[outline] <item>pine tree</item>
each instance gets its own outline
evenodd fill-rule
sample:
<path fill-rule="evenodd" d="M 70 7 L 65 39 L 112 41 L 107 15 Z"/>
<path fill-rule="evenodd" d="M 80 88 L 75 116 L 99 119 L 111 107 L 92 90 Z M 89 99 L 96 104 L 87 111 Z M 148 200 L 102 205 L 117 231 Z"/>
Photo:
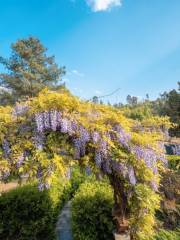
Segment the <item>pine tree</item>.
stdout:
<path fill-rule="evenodd" d="M 39 39 L 32 37 L 25 39 L 19 39 L 16 43 L 11 45 L 12 52 L 10 58 L 8 59 L 0 57 L 0 63 L 5 66 L 6 72 L 0 74 L 0 87 L 6 90 L 0 91 L 0 104 L 10 104 L 15 102 L 18 100 L 26 99 L 28 97 L 33 97 L 37 95 L 42 88 L 46 87 L 52 88 L 56 88 L 59 86 L 61 78 L 65 73 L 65 67 L 58 67 L 54 60 L 54 56 L 47 57 L 46 53 L 47 49 L 43 46 Z"/>

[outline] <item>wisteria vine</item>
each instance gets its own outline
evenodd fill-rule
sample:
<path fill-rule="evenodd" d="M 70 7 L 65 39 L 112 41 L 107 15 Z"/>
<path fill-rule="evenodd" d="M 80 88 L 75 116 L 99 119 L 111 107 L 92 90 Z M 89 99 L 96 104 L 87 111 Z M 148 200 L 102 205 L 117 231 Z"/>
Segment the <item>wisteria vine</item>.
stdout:
<path fill-rule="evenodd" d="M 93 148 L 94 154 L 94 161 L 97 167 L 102 170 L 105 174 L 111 174 L 114 172 L 121 175 L 128 181 L 130 185 L 134 185 L 138 182 L 135 169 L 130 163 L 123 163 L 113 158 L 112 151 L 109 141 L 115 142 L 119 146 L 135 156 L 138 161 L 144 161 L 145 165 L 150 169 L 151 169 L 154 175 L 158 175 L 157 161 L 160 160 L 166 163 L 164 155 L 160 154 L 155 151 L 150 147 L 144 147 L 139 145 L 135 145 L 131 143 L 131 135 L 124 130 L 121 125 L 117 124 L 108 131 L 103 134 L 96 129 L 92 130 L 86 128 L 76 120 L 65 115 L 61 112 L 57 110 L 50 110 L 36 113 L 34 117 L 35 125 L 33 140 L 36 149 L 42 151 L 45 145 L 46 139 L 46 132 L 52 131 L 57 132 L 68 135 L 74 148 L 74 154 L 73 159 L 79 159 L 86 155 L 88 147 L 90 143 L 94 146 L 91 150 L 91 152 Z M 26 105 L 16 105 L 13 111 L 13 116 L 20 116 L 27 112 L 28 109 Z M 11 152 L 11 148 L 9 142 L 5 138 L 2 144 L 4 158 L 9 158 Z M 24 152 L 20 154 L 15 167 L 19 168 L 22 165 L 26 157 L 26 153 Z M 42 183 L 42 178 L 40 173 L 38 171 L 37 177 L 39 180 L 39 189 L 42 190 L 49 187 L 49 184 Z M 151 185 L 156 192 L 157 186 L 156 182 L 152 179 Z M 8 172 L 1 173 L 1 179 L 7 178 L 9 174 Z"/>

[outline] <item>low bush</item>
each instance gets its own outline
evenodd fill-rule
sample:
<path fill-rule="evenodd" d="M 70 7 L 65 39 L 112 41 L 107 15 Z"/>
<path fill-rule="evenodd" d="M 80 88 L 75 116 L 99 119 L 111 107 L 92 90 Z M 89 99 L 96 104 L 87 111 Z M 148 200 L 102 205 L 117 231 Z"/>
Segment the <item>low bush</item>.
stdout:
<path fill-rule="evenodd" d="M 114 228 L 115 228 L 113 224 L 112 217 L 113 196 L 111 188 L 106 182 L 92 181 L 87 181 L 82 184 L 76 193 L 72 201 L 72 216 L 73 234 L 74 240 L 108 240 L 113 239 L 112 233 Z"/>
<path fill-rule="evenodd" d="M 36 185 L 26 185 L 12 190 L 6 193 L 3 193 L 0 199 L 0 239 L 7 240 L 45 240 L 55 240 L 55 225 L 59 211 L 68 197 L 65 193 L 65 182 L 63 185 L 57 178 L 53 184 L 51 189 L 40 192 Z"/>

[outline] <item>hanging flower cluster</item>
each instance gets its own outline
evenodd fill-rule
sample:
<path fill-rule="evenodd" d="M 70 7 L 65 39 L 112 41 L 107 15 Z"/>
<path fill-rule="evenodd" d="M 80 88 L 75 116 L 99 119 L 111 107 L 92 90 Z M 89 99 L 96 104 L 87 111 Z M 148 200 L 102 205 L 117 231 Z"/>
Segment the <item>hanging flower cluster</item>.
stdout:
<path fill-rule="evenodd" d="M 121 147 L 125 149 L 131 154 L 135 156 L 138 161 L 144 161 L 147 167 L 152 170 L 153 174 L 158 175 L 157 162 L 159 160 L 165 161 L 164 156 L 156 153 L 153 149 L 144 147 L 139 145 L 133 145 L 131 142 L 131 135 L 124 130 L 121 126 L 117 124 L 104 134 L 105 138 L 96 130 L 89 130 L 87 129 L 72 118 L 71 120 L 61 112 L 56 110 L 52 110 L 50 111 L 46 111 L 35 114 L 36 132 L 34 139 L 35 145 L 37 149 L 42 150 L 44 145 L 45 139 L 45 131 L 57 131 L 63 134 L 67 134 L 72 142 L 74 149 L 74 159 L 79 159 L 84 156 L 85 156 L 88 144 L 90 143 L 94 144 L 94 161 L 97 167 L 102 170 L 106 174 L 112 174 L 112 171 L 116 172 L 116 174 L 122 175 L 131 185 L 135 185 L 137 181 L 136 175 L 134 167 L 130 164 L 126 163 L 122 163 L 119 161 L 113 160 L 112 152 L 109 142 L 115 142 Z M 152 186 L 154 190 L 157 190 L 157 184 L 153 179 L 151 186 Z"/>
<path fill-rule="evenodd" d="M 27 104 L 23 104 L 17 103 L 16 104 L 13 109 L 12 114 L 12 115 L 17 117 L 20 116 L 24 115 L 29 110 L 29 106 Z"/>

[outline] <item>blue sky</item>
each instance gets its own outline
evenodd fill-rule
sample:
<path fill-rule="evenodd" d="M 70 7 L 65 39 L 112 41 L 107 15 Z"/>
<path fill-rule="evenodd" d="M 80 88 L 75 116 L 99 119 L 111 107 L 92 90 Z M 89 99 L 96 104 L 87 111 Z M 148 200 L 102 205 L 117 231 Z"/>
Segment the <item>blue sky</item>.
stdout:
<path fill-rule="evenodd" d="M 18 39 L 32 35 L 38 37 L 48 49 L 48 53 L 55 55 L 56 61 L 60 66 L 65 65 L 67 69 L 67 73 L 64 80 L 73 93 L 83 98 L 90 98 L 95 95 L 100 95 L 107 94 L 118 88 L 122 88 L 117 93 L 108 99 L 112 102 L 120 101 L 124 102 L 128 93 L 143 98 L 148 93 L 152 99 L 156 98 L 160 92 L 172 89 L 177 87 L 177 81 L 180 81 L 180 0 L 153 0 L 149 1 L 145 0 L 88 0 L 33 0 L 29 1 L 21 0 L 2 0 L 0 4 L 0 55 L 8 57 L 10 53 L 10 44 Z"/>

